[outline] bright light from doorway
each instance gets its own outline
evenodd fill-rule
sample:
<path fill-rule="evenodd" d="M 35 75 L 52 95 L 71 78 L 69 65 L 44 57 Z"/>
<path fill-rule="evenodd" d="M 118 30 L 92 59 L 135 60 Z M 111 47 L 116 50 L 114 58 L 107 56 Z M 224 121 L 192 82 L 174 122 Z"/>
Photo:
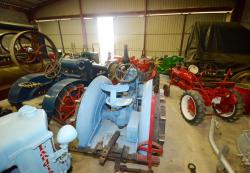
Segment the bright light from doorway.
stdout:
<path fill-rule="evenodd" d="M 113 17 L 99 17 L 97 18 L 98 32 L 98 38 L 100 46 L 100 59 L 101 63 L 103 63 L 107 60 L 108 54 L 108 52 L 111 52 L 111 56 L 115 55 L 114 54 L 114 38 L 113 21 Z"/>

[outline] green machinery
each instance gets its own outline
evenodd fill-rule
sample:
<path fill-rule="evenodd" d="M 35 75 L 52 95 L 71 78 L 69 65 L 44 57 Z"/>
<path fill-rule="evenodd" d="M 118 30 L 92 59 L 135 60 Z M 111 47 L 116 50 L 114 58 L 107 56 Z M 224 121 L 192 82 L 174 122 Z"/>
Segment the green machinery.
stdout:
<path fill-rule="evenodd" d="M 184 61 L 184 58 L 180 56 L 175 56 L 177 55 L 172 56 L 164 55 L 164 57 L 160 58 L 158 68 L 157 66 L 157 71 L 161 74 L 168 74 L 171 68 L 176 66 L 177 63 L 180 63 Z"/>

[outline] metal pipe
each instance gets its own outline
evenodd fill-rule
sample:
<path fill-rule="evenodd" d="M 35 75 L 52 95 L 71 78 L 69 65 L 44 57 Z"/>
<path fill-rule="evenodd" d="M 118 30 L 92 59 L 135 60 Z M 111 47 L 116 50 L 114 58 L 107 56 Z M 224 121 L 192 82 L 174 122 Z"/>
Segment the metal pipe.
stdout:
<path fill-rule="evenodd" d="M 61 29 L 60 21 L 58 19 L 58 26 L 60 38 L 61 43 L 64 55 L 66 52 L 65 51 L 63 39 Z"/>
<path fill-rule="evenodd" d="M 145 56 L 146 52 L 146 43 L 147 39 L 146 41 L 147 33 L 147 14 L 148 4 L 148 0 L 145 0 L 145 4 L 144 19 L 144 33 L 143 48 L 143 55 L 141 56 Z"/>
<path fill-rule="evenodd" d="M 235 172 L 227 160 L 222 153 L 220 153 L 219 149 L 216 144 L 214 138 L 214 134 L 216 123 L 216 121 L 214 117 L 213 117 L 211 121 L 210 129 L 209 134 L 209 141 L 214 151 L 218 158 L 221 162 L 228 173 L 235 173 Z"/>
<path fill-rule="evenodd" d="M 186 24 L 187 14 L 184 14 L 183 24 L 182 33 L 180 47 L 179 56 L 183 55 L 182 54 L 183 45 L 185 33 Z"/>
<path fill-rule="evenodd" d="M 172 9 L 152 10 L 147 10 L 147 16 L 162 15 L 171 15 L 190 14 L 196 14 L 203 13 L 201 14 L 212 13 L 228 13 L 232 12 L 233 8 L 231 7 L 205 7 L 203 8 L 192 8 Z M 141 16 L 145 15 L 145 10 L 141 10 L 143 11 L 139 11 L 119 12 L 99 13 L 87 13 L 83 14 L 83 17 L 86 18 L 91 18 L 103 16 L 117 16 L 117 17 L 121 16 L 125 17 L 126 16 Z M 71 20 L 74 19 L 79 19 L 80 17 L 80 15 L 79 14 L 75 15 L 71 15 L 53 16 L 36 18 L 36 22 L 51 21 L 61 19 Z"/>

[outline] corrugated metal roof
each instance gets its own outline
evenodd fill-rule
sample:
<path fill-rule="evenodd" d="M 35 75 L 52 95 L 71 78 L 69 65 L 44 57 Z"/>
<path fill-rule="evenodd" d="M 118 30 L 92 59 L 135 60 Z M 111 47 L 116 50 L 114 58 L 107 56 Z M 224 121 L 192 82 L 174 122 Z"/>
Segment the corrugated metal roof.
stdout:
<path fill-rule="evenodd" d="M 49 0 L 0 0 L 0 4 L 11 5 L 19 7 L 28 9 L 39 6 L 40 4 L 45 2 Z"/>

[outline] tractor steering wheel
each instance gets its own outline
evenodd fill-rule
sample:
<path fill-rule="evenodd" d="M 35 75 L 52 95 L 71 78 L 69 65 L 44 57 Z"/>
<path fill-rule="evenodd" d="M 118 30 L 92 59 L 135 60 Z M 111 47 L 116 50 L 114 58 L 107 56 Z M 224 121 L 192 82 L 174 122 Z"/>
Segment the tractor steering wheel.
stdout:
<path fill-rule="evenodd" d="M 133 64 L 128 64 L 128 63 L 126 64 L 120 64 L 120 65 L 116 67 L 115 72 L 115 78 L 116 78 L 118 82 L 125 83 L 129 83 L 133 81 L 137 78 L 138 74 L 138 70 L 137 69 Z"/>
<path fill-rule="evenodd" d="M 44 74 L 46 78 L 51 79 L 55 78 L 60 72 L 61 70 L 61 65 L 59 61 L 52 61 L 46 65 Z"/>

